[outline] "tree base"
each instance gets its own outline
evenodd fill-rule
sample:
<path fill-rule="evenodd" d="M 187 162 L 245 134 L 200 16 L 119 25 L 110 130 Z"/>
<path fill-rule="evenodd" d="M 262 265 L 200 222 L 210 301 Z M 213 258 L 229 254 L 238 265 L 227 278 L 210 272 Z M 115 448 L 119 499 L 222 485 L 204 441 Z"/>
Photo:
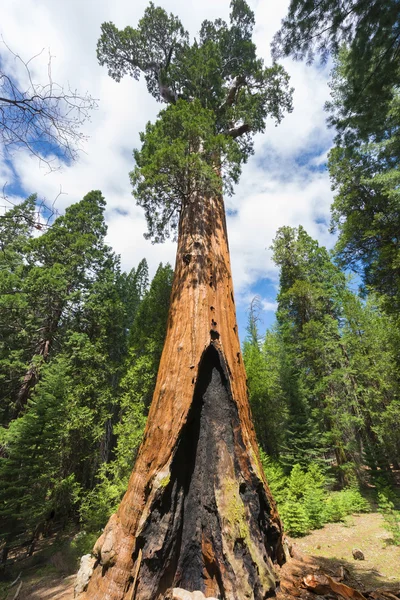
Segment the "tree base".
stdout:
<path fill-rule="evenodd" d="M 230 393 L 228 381 L 216 349 L 211 344 L 205 352 L 201 362 L 193 400 L 186 423 L 182 431 L 170 469 L 170 475 L 160 483 L 158 496 L 145 523 L 136 539 L 135 562 L 140 558 L 140 566 L 133 598 L 138 600 L 164 597 L 171 588 L 182 588 L 188 591 L 203 591 L 207 597 L 212 596 L 225 600 L 241 600 L 245 598 L 263 599 L 275 592 L 276 584 L 273 562 L 279 559 L 275 554 L 280 531 L 269 519 L 271 509 L 260 474 L 255 473 L 243 442 L 237 408 Z"/>

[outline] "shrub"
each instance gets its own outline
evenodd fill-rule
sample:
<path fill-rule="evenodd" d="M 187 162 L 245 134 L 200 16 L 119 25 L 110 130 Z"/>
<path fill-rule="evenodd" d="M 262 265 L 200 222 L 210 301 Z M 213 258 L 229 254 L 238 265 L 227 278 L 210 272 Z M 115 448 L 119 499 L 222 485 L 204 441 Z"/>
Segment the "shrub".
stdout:
<path fill-rule="evenodd" d="M 343 521 L 347 515 L 359 512 L 367 512 L 371 509 L 369 504 L 364 498 L 355 484 L 339 492 L 332 492 L 327 494 L 328 479 L 317 463 L 311 463 L 305 472 L 299 464 L 294 465 L 289 476 L 285 476 L 283 469 L 277 461 L 273 461 L 261 450 L 261 459 L 272 494 L 277 502 L 279 511 L 285 530 L 289 535 L 296 536 L 304 535 L 311 529 L 321 528 L 325 523 Z"/>
<path fill-rule="evenodd" d="M 288 481 L 288 489 L 291 496 L 295 500 L 299 500 L 303 498 L 305 493 L 308 486 L 309 481 L 305 472 L 304 472 L 299 464 L 295 464 L 292 469 Z"/>
<path fill-rule="evenodd" d="M 368 501 L 362 496 L 359 490 L 355 487 L 351 487 L 343 490 L 339 492 L 344 509 L 347 514 L 359 513 L 366 512 L 370 512 L 370 505 Z"/>
<path fill-rule="evenodd" d="M 269 486 L 273 496 L 278 505 L 286 501 L 287 494 L 287 478 L 282 467 L 278 462 L 273 460 L 260 448 L 260 455 L 261 461 L 266 477 Z"/>
<path fill-rule="evenodd" d="M 284 526 L 285 532 L 293 537 L 297 537 L 307 534 L 310 528 L 310 524 L 303 504 L 297 501 L 296 497 L 289 494 L 287 500 L 280 508 L 280 513 Z"/>
<path fill-rule="evenodd" d="M 347 514 L 341 498 L 341 492 L 334 492 L 330 494 L 326 501 L 323 516 L 325 522 L 336 522 L 343 521 Z"/>
<path fill-rule="evenodd" d="M 311 486 L 306 489 L 302 503 L 311 529 L 317 529 L 322 527 L 325 522 L 324 516 L 325 500 L 325 494 L 323 490 L 315 486 Z"/>
<path fill-rule="evenodd" d="M 383 516 L 384 520 L 384 526 L 387 531 L 389 531 L 392 537 L 392 543 L 396 545 L 400 545 L 400 511 L 395 510 L 394 504 L 390 498 L 388 493 L 385 494 L 385 490 L 384 489 L 378 493 L 378 502 L 379 510 Z"/>

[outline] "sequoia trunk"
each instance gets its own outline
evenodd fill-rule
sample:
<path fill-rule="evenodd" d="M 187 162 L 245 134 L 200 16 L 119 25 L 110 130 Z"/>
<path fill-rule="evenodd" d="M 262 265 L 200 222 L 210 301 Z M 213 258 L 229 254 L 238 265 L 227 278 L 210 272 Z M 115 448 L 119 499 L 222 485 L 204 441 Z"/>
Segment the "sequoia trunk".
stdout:
<path fill-rule="evenodd" d="M 167 333 L 154 394 L 143 441 L 127 491 L 117 513 L 113 515 L 95 546 L 94 553 L 98 560 L 84 598 L 90 600 L 155 600 L 170 596 L 172 588 L 178 587 L 226 600 L 263 599 L 274 594 L 276 583 L 274 565 L 284 562 L 280 522 L 261 468 L 248 402 L 245 372 L 238 336 L 223 202 L 222 198 L 195 198 L 182 210 Z"/>

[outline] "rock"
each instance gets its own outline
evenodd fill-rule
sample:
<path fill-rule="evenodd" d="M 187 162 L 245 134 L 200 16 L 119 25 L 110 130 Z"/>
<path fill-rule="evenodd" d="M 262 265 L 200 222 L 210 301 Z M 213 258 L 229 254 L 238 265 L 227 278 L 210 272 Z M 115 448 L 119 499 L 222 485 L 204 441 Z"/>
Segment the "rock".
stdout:
<path fill-rule="evenodd" d="M 211 597 L 206 598 L 202 591 L 198 591 L 190 592 L 181 588 L 174 588 L 172 592 L 172 600 L 217 600 L 217 598 Z"/>
<path fill-rule="evenodd" d="M 352 550 L 352 554 L 354 559 L 357 560 L 365 560 L 365 559 L 364 555 L 362 551 L 356 548 Z"/>
<path fill-rule="evenodd" d="M 188 591 L 181 588 L 174 588 L 173 591 L 172 596 L 172 600 L 193 600 L 192 594 Z"/>
<path fill-rule="evenodd" d="M 85 591 L 88 585 L 91 576 L 92 576 L 94 565 L 97 559 L 90 554 L 86 555 L 82 556 L 80 563 L 80 567 L 76 577 L 76 580 L 74 588 L 74 597 Z"/>

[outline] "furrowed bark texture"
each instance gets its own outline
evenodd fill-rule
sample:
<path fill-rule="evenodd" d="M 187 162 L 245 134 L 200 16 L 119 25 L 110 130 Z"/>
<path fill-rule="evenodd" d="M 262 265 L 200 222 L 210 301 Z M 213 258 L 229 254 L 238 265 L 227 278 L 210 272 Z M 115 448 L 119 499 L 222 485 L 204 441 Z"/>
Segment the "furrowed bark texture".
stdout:
<path fill-rule="evenodd" d="M 87 600 L 155 600 L 167 597 L 173 587 L 202 591 L 207 596 L 226 600 L 261 599 L 274 595 L 276 584 L 274 565 L 284 563 L 281 525 L 261 468 L 248 402 L 245 371 L 241 355 L 236 321 L 223 200 L 219 198 L 196 199 L 182 211 L 174 280 L 166 339 L 144 438 L 127 491 L 117 513 L 112 516 L 94 550 L 98 562 L 83 598 Z"/>

